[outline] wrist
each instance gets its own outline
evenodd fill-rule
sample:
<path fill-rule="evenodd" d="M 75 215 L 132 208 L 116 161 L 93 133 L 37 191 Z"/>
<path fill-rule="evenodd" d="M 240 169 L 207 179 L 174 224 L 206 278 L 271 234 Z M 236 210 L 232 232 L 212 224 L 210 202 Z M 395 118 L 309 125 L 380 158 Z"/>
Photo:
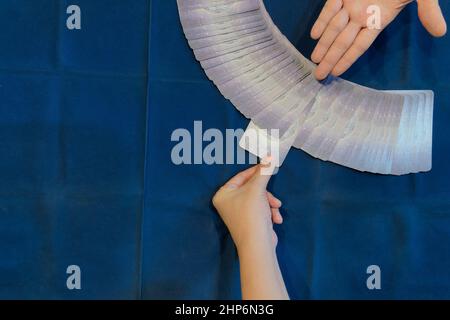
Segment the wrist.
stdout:
<path fill-rule="evenodd" d="M 246 237 L 239 242 L 236 246 L 238 254 L 240 258 L 251 255 L 259 254 L 267 256 L 275 255 L 276 247 L 272 238 L 272 234 L 271 234 L 260 236 L 261 235 L 255 236 L 250 236 Z"/>

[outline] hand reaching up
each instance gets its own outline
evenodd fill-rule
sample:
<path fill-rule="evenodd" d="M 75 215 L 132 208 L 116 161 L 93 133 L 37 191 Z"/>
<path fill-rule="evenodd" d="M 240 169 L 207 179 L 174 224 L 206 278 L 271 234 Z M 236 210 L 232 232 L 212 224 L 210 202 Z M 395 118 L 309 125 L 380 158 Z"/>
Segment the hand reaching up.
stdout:
<path fill-rule="evenodd" d="M 330 73 L 335 76 L 339 76 L 349 69 L 365 52 L 372 44 L 378 36 L 398 15 L 412 0 L 328 0 L 313 27 L 311 33 L 312 39 L 320 39 L 312 54 L 312 61 L 319 64 L 315 74 L 317 79 L 324 80 Z M 447 27 L 438 0 L 417 0 L 419 17 L 422 23 L 431 35 L 438 37 L 446 35 Z M 371 16 L 375 13 L 370 10 L 375 7 L 380 14 L 380 26 L 368 26 Z"/>
<path fill-rule="evenodd" d="M 281 224 L 283 219 L 280 213 L 281 201 L 268 192 L 266 188 L 271 176 L 263 174 L 264 165 L 259 165 L 248 169 L 238 174 L 225 184 L 215 195 L 213 199 L 213 203 L 225 224 L 227 225 L 238 251 L 250 245 L 248 243 L 263 245 L 269 243 L 273 250 L 277 244 L 277 237 L 273 229 L 273 224 Z"/>
<path fill-rule="evenodd" d="M 266 189 L 271 176 L 266 174 L 272 173 L 269 157 L 264 163 L 241 172 L 225 184 L 214 196 L 213 203 L 230 232 L 237 248 L 240 265 L 242 296 L 243 300 L 276 300 L 289 298 L 279 266 L 275 250 L 277 243 L 277 238 L 273 228 L 273 224 L 281 224 L 283 219 L 280 213 L 281 202 L 270 193 Z"/>

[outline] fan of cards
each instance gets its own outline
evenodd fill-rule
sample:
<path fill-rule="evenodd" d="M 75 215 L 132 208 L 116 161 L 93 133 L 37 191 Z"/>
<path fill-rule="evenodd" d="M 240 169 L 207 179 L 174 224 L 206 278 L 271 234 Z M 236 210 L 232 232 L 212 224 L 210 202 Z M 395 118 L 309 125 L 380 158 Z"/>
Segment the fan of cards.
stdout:
<path fill-rule="evenodd" d="M 399 175 L 430 171 L 432 162 L 433 91 L 380 91 L 361 86 L 339 78 L 329 77 L 326 81 L 318 82 L 314 76 L 315 65 L 299 53 L 274 24 L 267 11 L 262 0 L 177 0 L 181 22 L 187 39 L 197 59 L 201 64 L 209 79 L 213 81 L 223 95 L 233 103 L 251 122 L 248 128 L 271 133 L 275 128 L 278 133 L 276 137 L 266 134 L 265 139 L 271 140 L 279 146 L 280 153 L 277 159 L 277 167 L 281 165 L 291 147 L 299 148 L 319 159 L 332 162 L 361 171 L 383 174 Z M 265 151 L 257 150 L 249 138 L 242 146 L 260 157 L 266 157 Z"/>

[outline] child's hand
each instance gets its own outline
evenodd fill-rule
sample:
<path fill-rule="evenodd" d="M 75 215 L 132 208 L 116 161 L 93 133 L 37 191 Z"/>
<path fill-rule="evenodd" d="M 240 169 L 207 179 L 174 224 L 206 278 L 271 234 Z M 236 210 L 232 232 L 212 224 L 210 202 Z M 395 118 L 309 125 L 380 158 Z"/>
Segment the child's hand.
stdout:
<path fill-rule="evenodd" d="M 331 73 L 335 76 L 339 76 L 349 69 L 354 62 L 369 48 L 381 32 L 393 21 L 406 5 L 414 0 L 328 0 L 325 5 L 311 32 L 311 38 L 320 39 L 312 55 L 312 61 L 319 64 L 315 74 L 318 80 L 323 80 Z M 445 35 L 447 28 L 438 0 L 417 0 L 420 20 L 424 26 L 432 35 L 437 37 Z M 375 5 L 380 9 L 381 23 L 378 29 L 368 29 L 368 19 L 372 14 L 367 12 L 369 7 Z"/>
<path fill-rule="evenodd" d="M 238 251 L 244 250 L 249 242 L 253 245 L 258 244 L 263 246 L 267 245 L 274 249 L 277 243 L 277 237 L 273 229 L 273 223 L 280 224 L 284 221 L 279 210 L 281 206 L 281 201 L 276 198 L 270 193 L 266 191 L 266 188 L 271 176 L 262 174 L 261 171 L 268 166 L 261 164 L 240 173 L 227 182 L 215 195 L 213 199 L 213 203 L 230 232 Z"/>

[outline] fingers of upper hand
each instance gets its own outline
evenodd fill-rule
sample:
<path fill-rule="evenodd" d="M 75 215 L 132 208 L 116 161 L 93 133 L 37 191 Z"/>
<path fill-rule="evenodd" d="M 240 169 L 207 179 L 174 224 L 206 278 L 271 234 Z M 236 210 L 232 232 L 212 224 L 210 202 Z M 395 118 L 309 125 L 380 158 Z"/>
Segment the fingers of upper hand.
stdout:
<path fill-rule="evenodd" d="M 319 79 L 323 79 L 331 72 L 338 62 L 343 56 L 351 46 L 358 34 L 360 30 L 360 28 L 357 24 L 350 22 L 345 28 L 338 36 L 327 52 L 325 56 L 316 70 L 316 77 Z"/>
<path fill-rule="evenodd" d="M 343 5 L 342 0 L 328 0 L 325 5 L 320 14 L 311 31 L 311 37 L 314 39 L 318 39 L 321 37 L 327 26 L 334 17 L 341 9 Z"/>
<path fill-rule="evenodd" d="M 370 46 L 385 26 L 385 24 L 381 25 L 379 29 L 369 29 L 365 23 L 367 16 L 363 6 L 356 2 L 350 2 L 344 4 L 345 0 L 335 1 L 329 0 L 322 11 L 311 32 L 312 37 L 319 40 L 312 54 L 311 59 L 319 65 L 314 74 L 318 80 L 324 80 L 331 72 L 334 76 L 338 76 L 345 72 Z M 387 20 L 385 18 L 380 20 Z"/>
<path fill-rule="evenodd" d="M 332 71 L 333 75 L 338 76 L 342 74 L 350 68 L 367 50 L 373 43 L 380 33 L 382 31 L 378 30 L 363 29 L 359 33 L 350 47 L 336 64 Z"/>
<path fill-rule="evenodd" d="M 348 14 L 345 10 L 341 10 L 331 21 L 324 32 L 312 54 L 312 58 L 313 62 L 317 63 L 321 62 L 331 46 L 335 41 L 338 36 L 345 28 L 349 22 L 349 18 Z"/>
<path fill-rule="evenodd" d="M 446 21 L 439 4 L 439 0 L 418 0 L 418 11 L 419 17 L 423 25 L 427 30 L 430 34 L 436 37 L 440 37 L 444 36 L 447 32 L 447 25 Z"/>

